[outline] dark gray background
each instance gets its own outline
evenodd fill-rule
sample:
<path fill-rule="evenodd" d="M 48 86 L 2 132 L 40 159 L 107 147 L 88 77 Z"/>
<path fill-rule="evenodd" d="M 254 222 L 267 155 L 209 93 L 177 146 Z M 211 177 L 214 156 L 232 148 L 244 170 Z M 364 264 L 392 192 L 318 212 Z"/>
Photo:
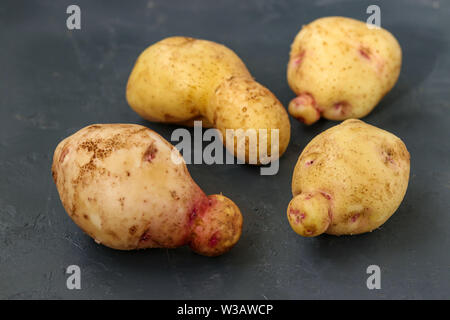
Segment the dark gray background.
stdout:
<path fill-rule="evenodd" d="M 450 1 L 347 1 L 325 0 L 315 1 L 144 1 L 2 1 L 0 6 L 0 298 L 228 298 L 275 299 L 288 298 L 449 298 L 450 288 L 449 223 L 450 174 L 449 170 L 450 54 Z M 290 44 L 302 25 L 322 16 L 339 15 L 367 20 L 366 7 L 375 3 L 381 6 L 382 25 L 396 36 L 403 49 L 403 68 L 397 85 L 365 120 L 401 137 L 411 153 L 411 173 L 409 189 L 398 211 L 381 229 L 369 234 L 351 237 L 322 236 L 310 239 L 297 236 L 291 229 L 285 216 L 287 205 L 291 198 L 290 185 L 293 168 L 302 149 L 315 135 L 338 123 L 324 120 L 308 128 L 292 119 L 292 138 L 276 176 L 260 176 L 258 168 L 244 165 L 190 165 L 188 170 L 207 194 L 222 192 L 236 202 L 243 213 L 245 221 L 242 238 L 234 249 L 221 257 L 209 258 L 194 254 L 187 248 L 120 252 L 96 244 L 73 223 L 64 211 L 51 177 L 50 168 L 53 151 L 60 140 L 89 124 L 123 122 L 143 124 L 157 131 L 169 140 L 175 126 L 145 122 L 128 107 L 125 98 L 125 85 L 133 64 L 139 53 L 149 45 L 167 36 L 180 35 L 209 39 L 228 45 L 241 57 L 257 80 L 271 89 L 285 106 L 294 95 L 287 86 L 285 72 Z M 66 27 L 66 7 L 75 2 L 82 10 L 82 30 L 68 31 Z M 80 265 L 82 274 L 82 290 L 67 291 L 65 268 L 72 264 Z M 366 286 L 366 267 L 372 264 L 380 265 L 382 272 L 382 289 L 369 291 Z"/>

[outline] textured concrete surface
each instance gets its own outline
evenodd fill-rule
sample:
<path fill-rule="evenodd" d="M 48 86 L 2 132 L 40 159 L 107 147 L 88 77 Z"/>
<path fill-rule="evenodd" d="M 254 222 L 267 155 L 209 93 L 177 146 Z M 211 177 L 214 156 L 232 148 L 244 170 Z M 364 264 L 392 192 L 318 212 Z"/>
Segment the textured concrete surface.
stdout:
<path fill-rule="evenodd" d="M 421 0 L 377 1 L 381 8 L 382 26 L 390 30 L 402 45 L 404 57 L 403 68 L 397 85 L 365 120 L 396 134 L 404 140 L 412 156 L 410 186 L 400 209 L 381 229 L 369 234 L 352 237 L 323 236 L 312 239 L 301 238 L 292 231 L 285 217 L 285 210 L 291 198 L 290 187 L 292 170 L 303 147 L 317 134 L 337 123 L 323 120 L 309 128 L 292 120 L 292 139 L 276 176 L 260 176 L 258 168 L 241 165 L 190 165 L 189 170 L 196 181 L 209 194 L 223 192 L 239 205 L 245 217 L 243 235 L 237 246 L 226 255 L 213 259 L 195 255 L 187 248 L 172 250 L 159 249 L 133 252 L 119 252 L 97 245 L 78 228 L 65 213 L 51 178 L 50 167 L 53 150 L 61 139 L 89 124 L 123 122 L 143 124 L 159 132 L 168 140 L 176 127 L 146 122 L 129 108 L 125 100 L 125 84 L 137 55 L 148 45 L 167 36 L 182 35 L 203 38 L 226 44 L 241 57 L 257 80 L 271 89 L 285 105 L 294 96 L 286 84 L 285 73 L 290 43 L 302 25 L 322 16 L 341 15 L 366 20 L 366 7 L 374 1 L 321 0 L 317 1 L 239 1 L 76 1 L 82 12 L 82 30 L 68 31 L 66 27 L 66 8 L 73 1 L 2 1 L 0 7 L 0 298 L 248 298 L 252 299 L 337 298 L 450 298 L 450 214 L 449 210 L 450 188 L 449 154 L 450 68 L 450 2 Z M 366 267 L 372 264 L 380 265 L 382 273 L 382 289 L 369 291 L 366 286 Z M 66 267 L 73 264 L 80 265 L 82 290 L 66 289 Z"/>

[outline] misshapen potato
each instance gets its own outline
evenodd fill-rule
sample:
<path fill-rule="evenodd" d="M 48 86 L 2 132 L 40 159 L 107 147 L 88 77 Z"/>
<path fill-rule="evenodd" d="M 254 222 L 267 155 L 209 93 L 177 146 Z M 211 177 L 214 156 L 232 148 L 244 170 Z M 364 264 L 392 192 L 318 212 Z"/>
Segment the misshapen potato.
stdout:
<path fill-rule="evenodd" d="M 278 145 L 280 157 L 286 149 L 290 138 L 290 123 L 286 110 L 274 95 L 265 87 L 254 81 L 243 62 L 233 51 L 222 45 L 209 41 L 183 37 L 171 37 L 158 42 L 147 48 L 139 57 L 132 71 L 127 84 L 126 95 L 130 107 L 144 118 L 150 121 L 192 125 L 194 120 L 201 120 L 204 127 L 215 127 L 220 131 L 226 145 L 226 129 L 240 130 L 267 129 L 268 140 L 258 139 L 268 151 L 260 153 L 258 158 L 277 158 L 276 151 L 272 151 L 272 146 Z M 238 141 L 234 138 L 227 148 L 237 157 Z M 279 130 L 279 141 L 270 141 L 273 128 Z M 247 141 L 245 147 L 245 161 L 249 163 L 249 146 Z"/>
<path fill-rule="evenodd" d="M 287 77 L 289 85 L 297 96 L 290 102 L 288 110 L 292 116 L 307 124 L 311 124 L 317 121 L 321 116 L 333 120 L 339 120 L 364 117 L 374 108 L 385 94 L 390 91 L 396 82 L 400 73 L 402 58 L 401 48 L 393 35 L 384 29 L 369 29 L 366 23 L 353 19 L 341 17 L 328 17 L 318 19 L 303 27 L 296 37 L 291 46 L 290 58 L 287 70 Z"/>
<path fill-rule="evenodd" d="M 410 166 L 410 156 L 403 142 L 395 135 L 355 119 L 350 119 L 325 131 L 317 136 L 305 147 L 296 164 L 292 180 L 292 188 L 293 198 L 289 204 L 287 214 L 290 224 L 294 231 L 303 236 L 310 237 L 324 233 L 336 235 L 357 234 L 368 232 L 380 227 L 398 208 L 406 192 L 409 178 Z"/>
<path fill-rule="evenodd" d="M 188 244 L 197 253 L 210 256 L 219 255 L 230 249 L 238 240 L 241 234 L 242 216 L 238 207 L 229 199 L 221 195 L 206 196 L 192 179 L 178 150 L 155 132 L 143 126 L 128 124 L 103 124 L 86 127 L 60 142 L 55 151 L 53 159 L 52 172 L 64 208 L 77 225 L 98 242 L 112 248 L 124 250 L 161 247 L 172 248 Z"/>

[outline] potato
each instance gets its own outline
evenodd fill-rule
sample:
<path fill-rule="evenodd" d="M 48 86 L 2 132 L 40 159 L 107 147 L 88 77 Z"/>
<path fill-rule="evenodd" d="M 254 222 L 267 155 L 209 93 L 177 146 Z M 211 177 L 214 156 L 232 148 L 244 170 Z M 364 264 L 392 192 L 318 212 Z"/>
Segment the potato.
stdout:
<path fill-rule="evenodd" d="M 302 28 L 291 45 L 290 58 L 287 69 L 287 77 L 289 85 L 297 96 L 290 103 L 288 109 L 292 116 L 309 125 L 317 121 L 321 116 L 333 120 L 342 120 L 352 118 L 361 118 L 367 115 L 378 103 L 386 93 L 390 91 L 396 82 L 400 73 L 402 57 L 401 49 L 397 41 L 392 34 L 382 28 L 376 29 L 369 29 L 365 23 L 353 19 L 341 17 L 328 17 L 318 19 Z"/>
<path fill-rule="evenodd" d="M 241 235 L 242 223 L 242 216 L 238 207 L 229 199 L 221 195 L 206 196 L 190 176 L 183 159 L 176 148 L 155 132 L 143 126 L 130 124 L 97 124 L 86 127 L 60 142 L 55 151 L 53 159 L 52 172 L 63 206 L 74 222 L 97 242 L 115 249 L 126 250 L 146 248 L 173 248 L 188 244 L 197 253 L 209 256 L 221 255 L 235 245 Z"/>
<path fill-rule="evenodd" d="M 171 37 L 151 45 L 140 55 L 130 75 L 126 90 L 127 101 L 132 109 L 145 119 L 150 121 L 191 125 L 194 120 L 202 120 L 205 127 L 215 127 L 220 131 L 226 146 L 226 129 L 239 130 L 258 129 L 266 129 L 269 137 L 267 141 L 261 137 L 252 149 L 247 138 L 245 142 L 245 157 L 238 157 L 248 163 L 250 153 L 259 150 L 259 143 L 268 150 L 258 155 L 256 163 L 260 164 L 260 158 L 264 159 L 268 157 L 273 160 L 278 158 L 277 151 L 271 149 L 278 145 L 280 157 L 286 149 L 290 138 L 290 124 L 288 115 L 285 109 L 275 96 L 266 88 L 254 80 L 244 64 L 233 51 L 222 45 L 209 41 L 183 37 Z M 239 143 L 236 137 L 228 146 L 229 151 L 236 156 Z M 274 129 L 279 130 L 279 141 L 271 141 L 270 137 Z"/>
<path fill-rule="evenodd" d="M 293 198 L 289 204 L 287 211 L 288 220 L 295 232 L 306 237 L 312 237 L 324 233 L 335 235 L 359 234 L 371 231 L 381 226 L 398 208 L 405 194 L 408 185 L 410 166 L 410 156 L 403 142 L 395 135 L 355 119 L 350 119 L 325 131 L 317 136 L 305 147 L 296 164 L 292 180 L 292 188 Z"/>

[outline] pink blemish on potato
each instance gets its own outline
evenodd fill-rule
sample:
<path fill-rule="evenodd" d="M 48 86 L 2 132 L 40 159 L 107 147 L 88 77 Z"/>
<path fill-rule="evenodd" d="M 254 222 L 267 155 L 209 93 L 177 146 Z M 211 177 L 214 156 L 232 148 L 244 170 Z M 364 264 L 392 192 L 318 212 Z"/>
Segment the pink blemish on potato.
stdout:
<path fill-rule="evenodd" d="M 139 239 L 138 248 L 145 248 L 149 246 L 166 247 L 160 243 L 159 242 L 154 240 L 151 235 L 149 230 L 147 229 L 141 236 Z"/>
<path fill-rule="evenodd" d="M 314 160 L 309 160 L 311 161 L 308 161 L 304 164 L 308 167 L 311 166 L 314 162 Z"/>
<path fill-rule="evenodd" d="M 348 114 L 350 112 L 351 106 L 347 101 L 342 101 L 335 103 L 333 106 L 334 109 L 337 114 L 344 115 Z"/>
<path fill-rule="evenodd" d="M 351 219 L 351 220 L 353 223 L 357 221 L 360 216 L 360 214 L 356 214 L 352 216 Z"/>
<path fill-rule="evenodd" d="M 194 205 L 190 213 L 189 212 L 188 221 L 190 226 L 196 218 L 203 215 L 207 208 L 214 205 L 216 201 L 215 199 L 211 199 L 206 197 L 207 196 L 202 196 L 202 198 L 194 203 Z"/>
<path fill-rule="evenodd" d="M 197 215 L 197 208 L 194 207 L 192 211 L 189 216 L 189 223 L 192 223 L 195 219 Z"/>
<path fill-rule="evenodd" d="M 364 58 L 368 60 L 372 59 L 370 57 L 371 53 L 369 48 L 362 46 L 360 46 L 359 50 L 359 54 Z"/>
<path fill-rule="evenodd" d="M 393 155 L 391 151 L 387 151 L 386 154 L 386 161 L 392 164 L 394 164 L 395 163 L 393 159 Z"/>
<path fill-rule="evenodd" d="M 328 200 L 331 200 L 332 198 L 330 194 L 326 192 L 321 191 L 320 193 Z"/>
<path fill-rule="evenodd" d="M 365 59 L 369 61 L 372 61 L 375 68 L 378 73 L 382 73 L 384 66 L 384 60 L 379 56 L 371 51 L 370 48 L 361 45 L 358 51 L 361 56 Z"/>
<path fill-rule="evenodd" d="M 293 67 L 297 67 L 301 64 L 303 60 L 305 55 L 305 51 L 303 51 L 297 55 L 291 60 L 292 66 Z"/>
<path fill-rule="evenodd" d="M 218 243 L 220 239 L 219 236 L 219 231 L 217 231 L 210 237 L 212 238 L 210 238 L 208 243 L 210 247 L 215 247 Z"/>
<path fill-rule="evenodd" d="M 376 64 L 377 70 L 379 73 L 383 73 L 382 72 L 384 68 L 384 61 L 383 61 L 380 59 L 378 59 Z"/>
<path fill-rule="evenodd" d="M 320 117 L 321 110 L 318 107 L 314 98 L 310 93 L 304 92 L 305 93 L 300 93 L 297 97 L 292 100 L 289 105 L 289 113 L 299 121 L 309 125 L 317 121 Z"/>
<path fill-rule="evenodd" d="M 149 231 L 150 230 L 146 230 L 140 238 L 139 241 L 140 243 L 149 241 L 150 239 L 151 241 L 151 237 Z"/>
<path fill-rule="evenodd" d="M 154 158 L 155 159 L 157 151 L 158 151 L 153 142 L 147 149 L 144 154 L 143 159 L 145 161 L 151 162 Z"/>
<path fill-rule="evenodd" d="M 217 203 L 217 199 L 215 198 L 208 198 L 208 205 L 211 206 L 215 205 Z"/>
<path fill-rule="evenodd" d="M 299 107 L 302 106 L 306 105 L 310 105 L 314 107 L 316 106 L 316 102 L 313 96 L 309 93 L 302 93 L 297 96 L 297 97 L 293 99 L 294 105 Z"/>
<path fill-rule="evenodd" d="M 392 164 L 394 164 L 393 158 L 391 156 L 387 156 L 386 161 Z"/>
<path fill-rule="evenodd" d="M 296 224 L 300 224 L 306 218 L 306 214 L 296 209 L 290 208 L 290 215 L 292 220 L 294 220 Z"/>
<path fill-rule="evenodd" d="M 292 220 L 293 220 L 297 223 L 299 222 L 298 219 L 299 221 L 298 215 L 300 214 L 299 210 L 298 210 L 291 208 L 290 207 L 289 214 L 290 216 Z"/>
<path fill-rule="evenodd" d="M 384 159 L 383 159 L 385 164 L 389 164 L 396 165 L 395 161 L 394 160 L 394 156 L 393 158 L 394 153 L 389 149 L 385 150 L 383 150 L 382 155 Z"/>
<path fill-rule="evenodd" d="M 301 224 L 304 219 L 306 218 L 306 214 L 305 213 L 301 213 L 295 216 L 295 220 L 297 224 Z"/>

